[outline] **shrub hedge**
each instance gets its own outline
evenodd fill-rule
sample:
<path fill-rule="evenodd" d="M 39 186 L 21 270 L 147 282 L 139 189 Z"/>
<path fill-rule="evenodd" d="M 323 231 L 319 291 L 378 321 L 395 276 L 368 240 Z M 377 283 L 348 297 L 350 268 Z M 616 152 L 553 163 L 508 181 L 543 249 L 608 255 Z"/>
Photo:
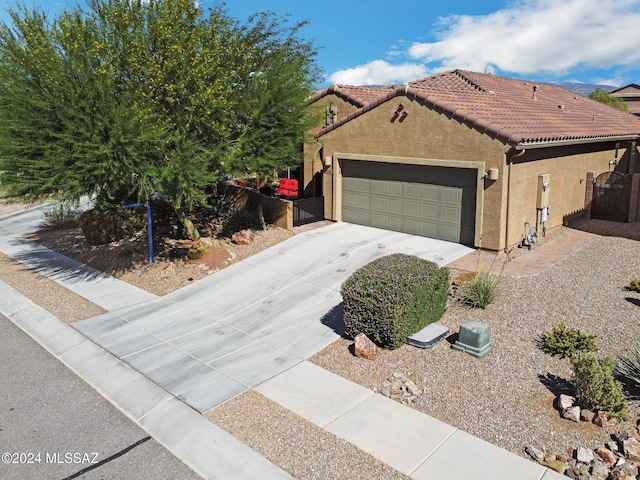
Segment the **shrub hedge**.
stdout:
<path fill-rule="evenodd" d="M 342 284 L 341 291 L 344 303 L 344 319 L 347 335 L 354 337 L 359 333 L 364 333 L 378 345 L 389 348 L 397 348 L 405 342 L 407 337 L 441 318 L 445 310 L 449 291 L 450 278 L 447 268 L 440 268 L 434 263 L 414 256 L 402 254 L 392 254 L 373 261 L 357 270 Z"/>

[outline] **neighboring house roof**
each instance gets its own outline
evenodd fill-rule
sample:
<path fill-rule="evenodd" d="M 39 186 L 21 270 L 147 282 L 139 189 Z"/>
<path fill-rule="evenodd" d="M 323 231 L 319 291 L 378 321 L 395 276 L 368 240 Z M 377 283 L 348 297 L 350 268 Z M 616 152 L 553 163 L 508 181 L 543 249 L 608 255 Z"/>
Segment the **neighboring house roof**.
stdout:
<path fill-rule="evenodd" d="M 635 93 L 640 93 L 640 85 L 633 83 L 627 85 L 611 91 L 610 94 L 618 93 L 622 93 L 621 92 L 634 94 Z M 627 92 L 623 91 L 627 90 Z"/>
<path fill-rule="evenodd" d="M 347 117 L 321 130 L 319 136 L 340 126 L 383 102 L 400 95 L 405 95 L 435 110 L 440 111 L 478 130 L 517 148 L 545 147 L 558 144 L 571 144 L 615 140 L 634 139 L 640 137 L 640 119 L 603 104 L 552 85 L 460 70 L 454 70 L 411 82 L 405 86 L 391 86 L 385 96 L 378 98 Z"/>

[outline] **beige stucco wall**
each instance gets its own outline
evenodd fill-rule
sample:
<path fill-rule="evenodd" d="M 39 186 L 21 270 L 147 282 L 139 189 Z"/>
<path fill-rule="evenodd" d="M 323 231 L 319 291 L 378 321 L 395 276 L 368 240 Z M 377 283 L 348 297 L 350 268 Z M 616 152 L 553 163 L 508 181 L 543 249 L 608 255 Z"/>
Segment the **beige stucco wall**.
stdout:
<path fill-rule="evenodd" d="M 468 168 L 478 168 L 480 177 L 490 168 L 503 169 L 505 147 L 501 142 L 479 134 L 470 128 L 404 97 L 399 97 L 381 105 L 320 137 L 318 141 L 323 144 L 324 157 L 335 157 L 335 164 L 325 168 L 324 176 L 325 216 L 339 221 L 340 200 L 334 198 L 335 176 L 340 174 L 338 157 L 353 154 L 363 157 L 374 156 L 376 161 L 401 162 L 404 157 L 407 163 Z M 476 223 L 477 245 L 490 245 L 496 248 L 503 233 L 500 228 L 503 212 L 501 208 L 504 185 L 503 177 L 501 173 L 497 181 L 480 180 L 478 205 L 482 206 Z M 406 117 L 399 115 L 393 120 L 399 104 L 403 104 Z M 482 224 L 489 219 L 497 228 L 482 229 Z"/>
<path fill-rule="evenodd" d="M 549 202 L 551 212 L 547 219 L 546 226 L 547 233 L 563 225 L 565 218 L 583 212 L 584 206 L 587 171 L 593 171 L 597 174 L 613 169 L 608 163 L 615 157 L 615 145 L 609 145 L 606 149 L 594 152 L 572 152 L 567 148 L 546 149 L 542 151 L 531 150 L 515 160 L 511 167 L 511 187 L 509 211 L 509 243 L 506 247 L 511 247 L 520 242 L 526 233 L 525 222 L 529 222 L 542 236 L 542 226 L 539 222 L 540 213 L 536 208 L 538 181 L 538 174 L 549 174 Z M 552 158 L 538 158 L 544 155 Z M 625 150 L 620 149 L 621 156 Z M 505 177 L 509 176 L 508 170 Z"/>
<path fill-rule="evenodd" d="M 321 145 L 311 140 L 304 145 L 304 156 L 305 160 L 302 174 L 303 196 L 314 196 L 322 189 L 315 184 L 314 176 L 323 170 L 323 153 Z M 358 107 L 333 94 L 329 94 L 314 102 L 311 108 L 319 112 L 319 115 L 322 121 L 310 134 L 311 139 L 314 133 L 321 129 L 324 125 L 325 117 L 323 113 L 330 104 L 337 109 L 337 115 L 334 120 L 336 122 L 341 119 L 356 111 Z"/>
<path fill-rule="evenodd" d="M 610 169 L 609 163 L 614 157 L 615 143 L 603 146 L 597 144 L 529 150 L 508 165 L 510 158 L 520 153 L 507 145 L 436 111 L 402 97 L 397 97 L 320 136 L 317 141 L 322 144 L 322 157 L 331 157 L 332 164 L 323 166 L 323 193 L 325 197 L 325 217 L 340 221 L 340 159 L 352 156 L 371 161 L 401 162 L 406 159 L 406 163 L 468 167 L 470 161 L 479 171 L 478 208 L 476 226 L 476 246 L 491 250 L 499 251 L 513 247 L 522 241 L 527 220 L 542 235 L 542 225 L 536 225 L 540 214 L 536 207 L 538 174 L 550 173 L 550 203 L 552 210 L 546 225 L 547 232 L 561 226 L 566 216 L 582 211 L 584 207 L 586 172 L 593 171 L 600 173 Z M 498 168 L 498 180 L 490 181 L 479 177 L 491 168 Z M 403 104 L 406 117 L 394 116 L 399 104 Z M 627 144 L 620 147 L 620 157 L 624 156 Z M 316 167 L 321 163 L 316 159 Z"/>

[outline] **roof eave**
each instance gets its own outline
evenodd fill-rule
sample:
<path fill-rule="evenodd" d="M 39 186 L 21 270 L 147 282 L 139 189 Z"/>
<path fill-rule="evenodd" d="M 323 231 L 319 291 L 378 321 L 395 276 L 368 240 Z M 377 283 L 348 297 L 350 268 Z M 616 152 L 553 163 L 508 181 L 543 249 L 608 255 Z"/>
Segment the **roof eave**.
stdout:
<path fill-rule="evenodd" d="M 515 150 L 524 150 L 555 147 L 576 145 L 590 143 L 599 143 L 616 141 L 632 141 L 640 139 L 640 133 L 632 134 L 608 136 L 584 138 L 576 138 L 560 140 L 533 142 L 521 141 L 512 145 Z"/>

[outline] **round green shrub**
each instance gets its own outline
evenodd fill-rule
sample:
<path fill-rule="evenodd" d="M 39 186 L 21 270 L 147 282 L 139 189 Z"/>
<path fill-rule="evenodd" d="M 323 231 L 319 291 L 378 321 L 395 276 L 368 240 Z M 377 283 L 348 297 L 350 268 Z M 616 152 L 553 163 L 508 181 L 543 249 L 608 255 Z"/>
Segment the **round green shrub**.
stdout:
<path fill-rule="evenodd" d="M 578 352 L 587 352 L 598 351 L 595 342 L 596 334 L 587 334 L 575 328 L 569 328 L 563 322 L 552 325 L 552 331 L 544 333 L 540 340 L 540 345 L 543 351 L 552 355 L 558 355 L 562 358 L 569 357 Z"/>
<path fill-rule="evenodd" d="M 414 256 L 402 254 L 393 254 L 373 261 L 357 270 L 343 283 L 341 289 L 344 305 L 344 319 L 347 335 L 353 337 L 362 332 L 379 345 L 388 348 L 397 348 L 405 342 L 407 337 L 441 318 L 446 308 L 450 282 L 448 270 L 428 261 Z"/>
<path fill-rule="evenodd" d="M 129 209 L 125 209 L 115 207 L 104 210 L 93 209 L 83 213 L 79 219 L 79 224 L 87 241 L 91 245 L 102 245 L 128 237 L 145 228 L 146 224 L 146 211 L 145 207 L 140 207 Z"/>
<path fill-rule="evenodd" d="M 609 355 L 603 360 L 599 360 L 592 354 L 584 352 L 577 352 L 570 358 L 573 370 L 573 382 L 576 389 L 576 401 L 581 407 L 596 411 L 605 411 L 613 418 L 626 418 L 628 406 L 625 400 L 622 385 L 614 377 L 615 363 Z"/>

